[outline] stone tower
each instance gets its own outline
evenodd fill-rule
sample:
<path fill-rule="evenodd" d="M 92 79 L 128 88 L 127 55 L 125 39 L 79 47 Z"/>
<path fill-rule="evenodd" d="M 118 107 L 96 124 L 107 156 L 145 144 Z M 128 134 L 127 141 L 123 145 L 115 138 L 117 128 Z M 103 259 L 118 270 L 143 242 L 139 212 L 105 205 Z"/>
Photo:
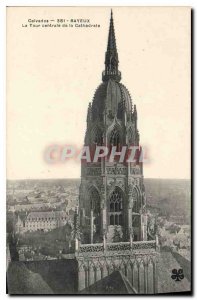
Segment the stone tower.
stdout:
<path fill-rule="evenodd" d="M 156 241 L 148 241 L 147 234 L 147 223 L 145 191 L 143 181 L 143 166 L 140 160 L 139 134 L 137 126 L 137 110 L 126 87 L 121 82 L 121 73 L 118 68 L 119 62 L 114 29 L 113 16 L 111 12 L 107 49 L 105 56 L 105 69 L 102 74 L 102 82 L 97 88 L 92 101 L 89 105 L 87 116 L 87 128 L 84 143 L 90 150 L 91 161 L 81 160 L 81 179 L 76 238 L 76 256 L 79 263 L 79 290 L 86 288 L 103 277 L 108 275 L 114 270 L 123 270 L 128 275 L 129 271 L 125 269 L 127 262 L 131 272 L 130 284 L 134 287 L 134 270 L 135 264 L 140 268 L 136 259 L 137 254 L 145 266 L 150 263 L 152 267 L 152 292 L 156 292 L 156 286 L 153 287 L 153 276 L 156 271 L 156 263 L 152 261 L 156 254 Z M 131 146 L 139 149 L 134 159 L 127 160 L 120 154 L 125 154 Z M 95 159 L 96 154 L 99 148 L 99 154 L 104 153 L 106 148 L 109 154 Z M 144 282 L 144 292 L 148 292 L 148 277 Z M 134 291 L 140 292 L 139 281 Z M 143 276 L 148 276 L 147 270 L 143 269 Z"/>
<path fill-rule="evenodd" d="M 96 162 L 82 162 L 81 171 L 80 204 L 79 206 L 80 210 L 81 226 L 85 235 L 84 240 L 93 243 L 102 241 L 105 234 L 107 241 L 113 242 L 113 239 L 123 241 L 128 241 L 131 239 L 138 241 L 147 239 L 145 219 L 145 196 L 144 192 L 142 163 L 137 162 L 120 162 L 120 156 L 116 155 L 114 161 L 110 162 L 108 157 L 103 158 Z M 93 100 L 89 105 L 87 119 L 87 129 L 85 137 L 85 145 L 91 148 L 91 154 L 96 152 L 96 146 L 105 146 L 112 152 L 112 146 L 116 146 L 116 151 L 119 153 L 123 146 L 139 146 L 139 135 L 137 127 L 137 114 L 136 105 L 133 106 L 130 94 L 126 87 L 120 82 L 121 78 L 121 73 L 118 69 L 118 58 L 112 12 L 111 14 L 107 50 L 105 56 L 105 69 L 102 75 L 102 82 L 96 90 Z"/>

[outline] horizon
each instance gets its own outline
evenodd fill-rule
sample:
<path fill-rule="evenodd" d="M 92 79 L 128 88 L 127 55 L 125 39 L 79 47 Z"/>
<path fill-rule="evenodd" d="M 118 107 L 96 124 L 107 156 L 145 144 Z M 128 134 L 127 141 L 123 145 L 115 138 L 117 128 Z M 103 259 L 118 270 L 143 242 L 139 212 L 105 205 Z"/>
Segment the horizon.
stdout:
<path fill-rule="evenodd" d="M 7 178 L 6 181 L 15 181 L 32 180 L 81 180 L 80 176 L 75 178 L 29 178 L 11 179 Z M 148 179 L 159 180 L 186 180 L 191 182 L 191 178 L 162 178 L 148 177 L 144 177 L 144 180 Z"/>

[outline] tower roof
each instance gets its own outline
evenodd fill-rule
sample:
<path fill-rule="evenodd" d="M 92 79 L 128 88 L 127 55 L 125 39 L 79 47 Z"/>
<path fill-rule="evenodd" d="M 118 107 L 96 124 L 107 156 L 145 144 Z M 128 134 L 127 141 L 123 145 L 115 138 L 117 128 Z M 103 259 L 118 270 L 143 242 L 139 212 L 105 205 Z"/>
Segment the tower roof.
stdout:
<path fill-rule="evenodd" d="M 117 115 L 115 116 L 122 118 L 121 113 L 122 109 L 124 109 L 128 112 L 132 112 L 132 100 L 129 92 L 125 86 L 121 83 L 110 78 L 105 82 L 101 83 L 97 89 L 94 95 L 92 106 L 92 112 L 93 120 L 97 119 L 98 118 L 103 115 L 105 109 L 110 110 L 113 116 Z"/>
<path fill-rule="evenodd" d="M 113 13 L 111 9 L 111 13 L 110 24 L 109 31 L 108 40 L 107 51 L 109 51 L 113 49 L 115 49 L 117 52 L 116 48 L 116 44 L 115 33 L 114 28 L 113 17 Z"/>
<path fill-rule="evenodd" d="M 113 15 L 113 13 L 111 9 L 111 13 L 109 31 L 108 37 L 107 50 L 105 56 L 105 70 L 102 75 L 102 78 L 104 82 L 110 80 L 108 79 L 113 79 L 117 81 L 120 81 L 121 79 L 121 74 L 118 70 L 118 62 L 119 64 L 118 58 L 118 54 L 116 46 L 116 42 L 114 26 Z"/>
<path fill-rule="evenodd" d="M 111 12 L 109 29 L 107 45 L 107 50 L 105 54 L 105 69 L 103 72 L 102 77 L 103 81 L 96 90 L 94 96 L 91 108 L 91 117 L 93 121 L 98 119 L 103 120 L 104 113 L 107 113 L 108 118 L 112 119 L 116 116 L 118 120 L 122 120 L 125 112 L 129 114 L 133 114 L 133 110 L 132 101 L 130 94 L 127 88 L 120 82 L 121 78 L 121 73 L 118 69 L 118 63 L 119 65 L 116 43 L 113 15 L 112 10 Z M 90 117 L 90 112 L 87 116 Z"/>

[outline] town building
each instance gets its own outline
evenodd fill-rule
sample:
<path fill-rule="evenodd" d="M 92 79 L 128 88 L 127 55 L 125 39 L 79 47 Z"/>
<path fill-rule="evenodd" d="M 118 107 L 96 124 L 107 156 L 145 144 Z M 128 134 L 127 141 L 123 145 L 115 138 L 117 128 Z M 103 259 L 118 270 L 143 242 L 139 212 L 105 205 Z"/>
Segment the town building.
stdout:
<path fill-rule="evenodd" d="M 37 212 L 33 212 L 27 213 L 22 215 L 18 214 L 15 229 L 16 227 L 16 233 L 23 233 L 28 231 L 30 232 L 34 232 L 39 230 L 44 231 L 46 232 L 65 225 L 65 224 L 69 223 L 69 217 L 65 212 L 61 211 L 35 211 Z"/>

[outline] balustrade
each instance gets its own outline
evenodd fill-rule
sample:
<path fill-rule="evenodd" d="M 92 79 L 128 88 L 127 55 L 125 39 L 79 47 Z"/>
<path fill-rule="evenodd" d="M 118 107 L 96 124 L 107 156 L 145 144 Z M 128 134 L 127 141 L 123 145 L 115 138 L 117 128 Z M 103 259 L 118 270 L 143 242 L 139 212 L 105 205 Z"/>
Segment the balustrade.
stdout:
<path fill-rule="evenodd" d="M 125 251 L 132 250 L 130 251 L 141 250 L 147 250 L 151 249 L 156 250 L 156 242 L 154 241 L 140 241 L 136 242 L 133 242 L 131 245 L 130 242 L 111 243 L 107 243 L 105 248 L 107 249 L 105 251 L 103 244 L 99 243 L 95 244 L 81 244 L 79 248 L 79 253 L 101 252 L 107 251 L 105 252 L 115 251 L 119 252 L 120 251 Z"/>

